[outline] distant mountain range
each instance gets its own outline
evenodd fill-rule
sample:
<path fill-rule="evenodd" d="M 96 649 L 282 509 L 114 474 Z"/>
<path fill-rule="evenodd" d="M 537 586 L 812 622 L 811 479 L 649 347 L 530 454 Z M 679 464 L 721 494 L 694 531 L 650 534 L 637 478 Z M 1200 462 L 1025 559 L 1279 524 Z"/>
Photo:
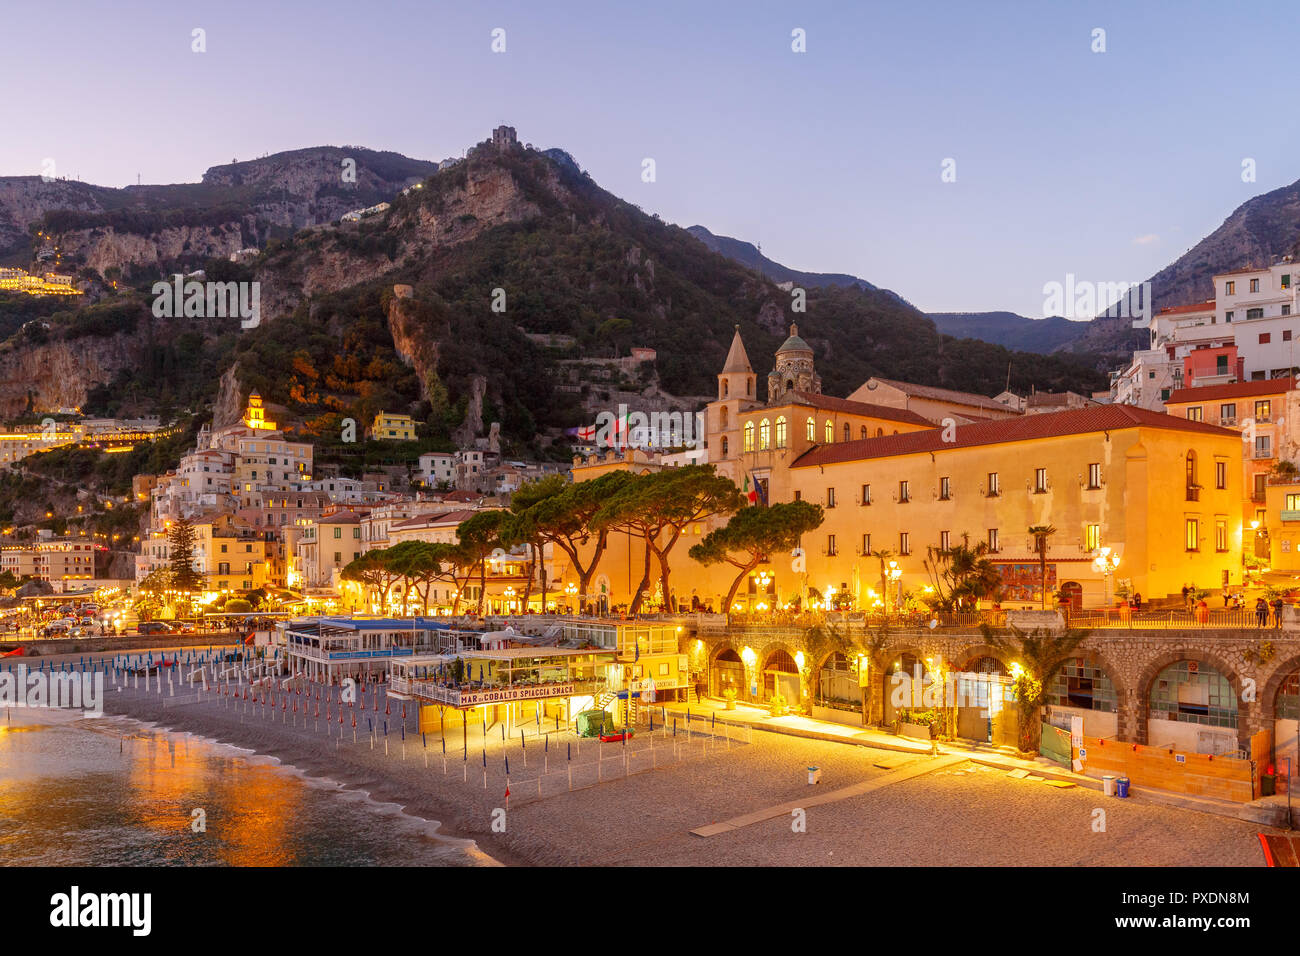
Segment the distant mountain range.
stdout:
<path fill-rule="evenodd" d="M 1007 311 L 969 313 L 963 312 L 927 313 L 941 333 L 961 338 L 973 338 L 1015 349 L 1042 354 L 1049 354 L 1077 340 L 1087 332 L 1090 323 L 1083 321 L 1071 321 L 1059 316 L 1042 319 L 1034 319 Z"/>

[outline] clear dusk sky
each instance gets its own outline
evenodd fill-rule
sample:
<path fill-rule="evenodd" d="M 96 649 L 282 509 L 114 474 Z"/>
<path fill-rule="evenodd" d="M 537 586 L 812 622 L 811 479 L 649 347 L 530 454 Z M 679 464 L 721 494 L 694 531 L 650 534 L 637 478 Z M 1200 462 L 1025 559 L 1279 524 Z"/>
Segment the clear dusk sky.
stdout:
<path fill-rule="evenodd" d="M 524 142 L 565 148 L 602 186 L 668 221 L 761 243 L 765 254 L 794 268 L 852 273 L 898 292 L 926 311 L 1009 310 L 1040 316 L 1046 281 L 1141 281 L 1186 251 L 1248 198 L 1300 179 L 1300 111 L 1294 93 L 1300 11 L 1293 2 L 774 2 L 730 0 L 533 0 L 519 3 L 382 0 L 156 0 L 5 4 L 0 80 L 10 116 L 0 140 L 0 175 L 38 175 L 43 158 L 55 158 L 57 174 L 103 185 L 197 181 L 208 166 L 303 146 L 356 144 L 436 160 L 459 154 L 499 124 L 513 125 Z M 206 30 L 206 53 L 191 52 L 192 29 Z M 491 31 L 505 29 L 506 52 L 493 54 Z M 1256 160 L 1257 182 L 1242 182 L 1244 158 Z M 791 51 L 793 29 L 806 31 L 806 53 Z M 656 161 L 656 182 L 640 179 L 645 157 Z M 956 182 L 940 181 L 946 158 L 956 160 Z M 1105 29 L 1105 53 L 1092 52 L 1094 28 Z"/>

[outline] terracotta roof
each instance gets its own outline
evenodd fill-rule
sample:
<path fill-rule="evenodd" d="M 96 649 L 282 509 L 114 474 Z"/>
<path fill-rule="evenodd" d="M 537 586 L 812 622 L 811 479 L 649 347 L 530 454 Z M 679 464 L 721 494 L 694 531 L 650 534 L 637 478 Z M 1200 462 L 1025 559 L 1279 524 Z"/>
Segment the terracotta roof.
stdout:
<path fill-rule="evenodd" d="M 926 426 L 935 427 L 933 422 L 910 410 L 871 403 L 866 403 L 819 394 L 795 390 L 790 393 L 794 400 L 789 404 L 800 404 L 826 410 L 866 416 Z"/>
<path fill-rule="evenodd" d="M 1290 377 L 1257 381 L 1250 381 L 1231 384 L 1203 386 L 1179 389 L 1172 392 L 1165 404 L 1202 401 L 1211 401 L 1223 398 L 1246 397 L 1261 395 L 1278 394 L 1292 390 L 1296 387 L 1296 380 Z"/>
<path fill-rule="evenodd" d="M 390 525 L 390 530 L 451 525 L 459 525 L 475 515 L 478 511 L 461 509 L 433 514 L 418 515 Z"/>
<path fill-rule="evenodd" d="M 870 380 L 896 388 L 912 396 L 1004 411 L 1016 411 L 990 397 L 977 394 L 920 385 L 882 378 L 877 376 Z"/>
<path fill-rule="evenodd" d="M 1139 427 L 1150 427 L 1240 438 L 1238 432 L 1201 422 L 1196 422 L 1128 405 L 1100 405 L 1072 410 L 954 426 L 954 441 L 944 442 L 942 428 L 831 444 L 814 446 L 794 461 L 790 467 L 805 467 L 943 451 L 956 448 L 1024 441 Z"/>
<path fill-rule="evenodd" d="M 467 502 L 479 500 L 482 496 L 473 492 L 465 491 L 452 491 L 439 496 L 442 501 L 459 502 Z"/>
<path fill-rule="evenodd" d="M 1204 312 L 1207 311 L 1214 311 L 1216 304 L 1216 300 L 1211 299 L 1201 303 L 1165 308 L 1161 309 L 1158 315 L 1162 316 Z"/>
<path fill-rule="evenodd" d="M 330 513 L 323 515 L 317 519 L 317 523 L 322 524 L 347 524 L 360 523 L 361 518 L 358 514 L 350 509 Z"/>

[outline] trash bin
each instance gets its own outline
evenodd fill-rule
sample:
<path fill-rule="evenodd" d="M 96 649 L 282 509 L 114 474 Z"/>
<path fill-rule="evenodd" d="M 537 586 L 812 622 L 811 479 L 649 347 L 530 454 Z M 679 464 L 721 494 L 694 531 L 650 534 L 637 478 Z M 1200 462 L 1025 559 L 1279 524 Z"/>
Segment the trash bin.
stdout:
<path fill-rule="evenodd" d="M 1273 774 L 1265 774 L 1261 776 L 1261 796 L 1273 796 L 1276 792 L 1276 776 Z"/>
<path fill-rule="evenodd" d="M 1117 797 L 1126 799 L 1129 795 L 1130 781 L 1129 777 L 1123 776 L 1117 779 Z"/>
<path fill-rule="evenodd" d="M 819 784 L 821 772 L 819 767 L 815 766 L 808 766 L 808 782 L 810 785 Z"/>
<path fill-rule="evenodd" d="M 1102 778 L 1104 795 L 1112 797 L 1115 796 L 1115 782 L 1116 778 L 1112 775 L 1104 775 Z"/>

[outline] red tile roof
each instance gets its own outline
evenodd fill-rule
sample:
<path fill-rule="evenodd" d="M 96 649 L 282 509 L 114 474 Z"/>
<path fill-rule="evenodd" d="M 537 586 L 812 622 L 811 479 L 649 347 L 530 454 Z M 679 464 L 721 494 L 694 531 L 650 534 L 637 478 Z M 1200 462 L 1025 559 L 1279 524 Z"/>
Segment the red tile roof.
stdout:
<path fill-rule="evenodd" d="M 920 385 L 887 379 L 876 376 L 872 379 L 879 383 L 896 388 L 911 396 L 966 405 L 1015 413 L 1016 411 L 992 398 L 978 394 Z"/>
<path fill-rule="evenodd" d="M 1216 300 L 1211 299 L 1201 303 L 1165 308 L 1161 309 L 1158 315 L 1172 315 L 1203 312 L 1208 311 L 1214 311 L 1216 304 Z"/>
<path fill-rule="evenodd" d="M 1139 427 L 1150 427 L 1240 438 L 1236 431 L 1127 405 L 1108 404 L 1008 419 L 954 426 L 954 440 L 944 442 L 942 428 L 902 434 L 814 446 L 794 461 L 790 467 L 805 467 L 943 451 L 958 448 L 1050 438 Z"/>
<path fill-rule="evenodd" d="M 789 404 L 799 404 L 830 411 L 835 411 L 925 426 L 934 428 L 934 423 L 918 414 L 906 409 L 857 401 L 795 390 L 790 393 L 794 400 Z"/>
<path fill-rule="evenodd" d="M 1209 401 L 1220 399 L 1279 394 L 1296 389 L 1296 380 L 1289 377 L 1275 379 L 1241 382 L 1230 384 L 1193 387 L 1174 390 L 1166 401 L 1166 405 L 1186 402 Z"/>

